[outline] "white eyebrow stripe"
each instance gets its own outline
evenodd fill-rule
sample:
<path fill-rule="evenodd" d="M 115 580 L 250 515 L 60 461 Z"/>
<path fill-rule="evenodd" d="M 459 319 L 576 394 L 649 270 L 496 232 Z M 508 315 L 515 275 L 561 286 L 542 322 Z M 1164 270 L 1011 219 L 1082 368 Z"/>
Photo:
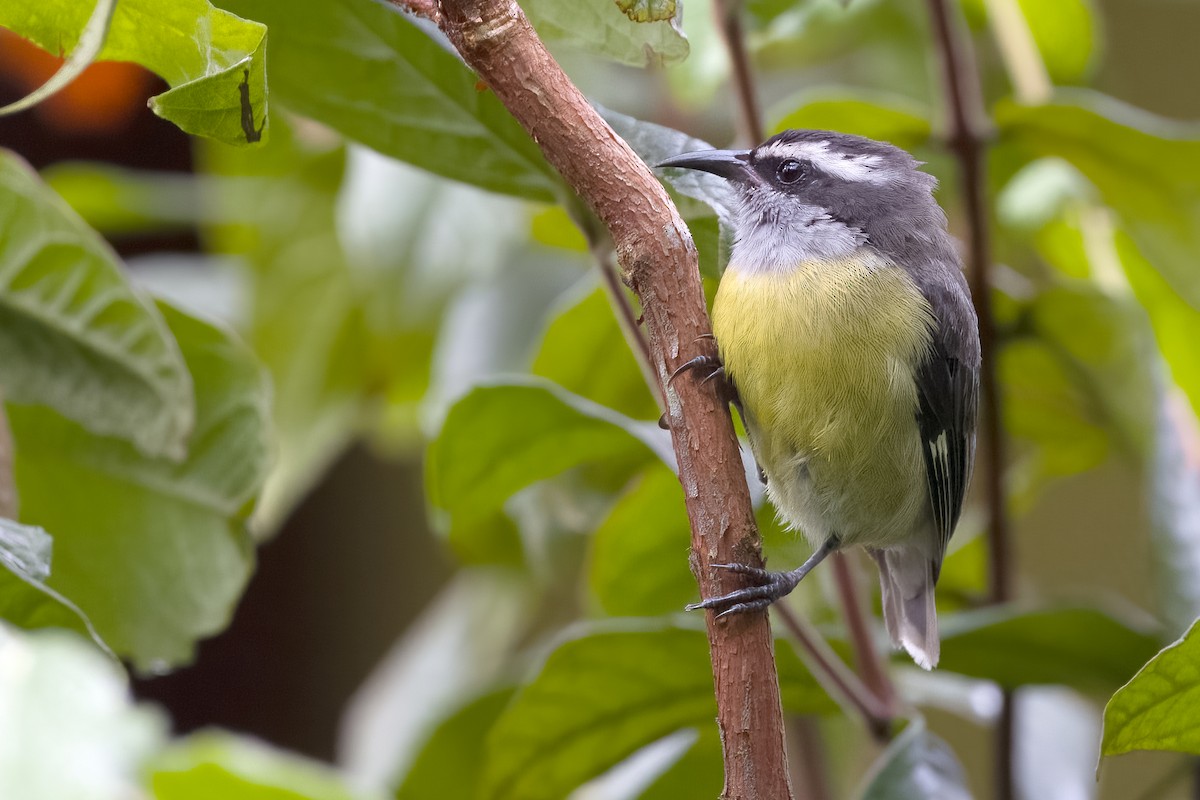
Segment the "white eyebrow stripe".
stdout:
<path fill-rule="evenodd" d="M 893 171 L 883 166 L 885 160 L 879 155 L 852 155 L 848 157 L 839 152 L 831 151 L 829 141 L 815 141 L 813 142 L 777 142 L 759 151 L 760 155 L 771 157 L 791 157 L 810 161 L 820 171 L 846 181 L 875 183 L 880 184 L 893 180 Z"/>

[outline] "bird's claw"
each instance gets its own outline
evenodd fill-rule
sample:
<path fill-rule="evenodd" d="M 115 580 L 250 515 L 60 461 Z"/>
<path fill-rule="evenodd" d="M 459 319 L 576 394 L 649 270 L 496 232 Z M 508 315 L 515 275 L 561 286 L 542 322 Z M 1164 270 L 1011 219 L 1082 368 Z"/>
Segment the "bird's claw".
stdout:
<path fill-rule="evenodd" d="M 721 569 L 750 577 L 756 585 L 736 590 L 720 596 L 710 598 L 685 606 L 686 611 L 705 609 L 715 609 L 717 618 L 729 615 L 762 609 L 767 607 L 793 590 L 799 581 L 793 572 L 773 572 L 760 568 L 741 564 L 712 564 L 713 569 Z"/>

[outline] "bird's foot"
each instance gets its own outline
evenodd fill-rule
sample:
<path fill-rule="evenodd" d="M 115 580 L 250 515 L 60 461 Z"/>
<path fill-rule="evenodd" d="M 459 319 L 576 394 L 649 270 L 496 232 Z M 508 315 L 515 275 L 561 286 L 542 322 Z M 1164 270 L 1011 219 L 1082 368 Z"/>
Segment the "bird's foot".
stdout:
<path fill-rule="evenodd" d="M 830 536 L 801 566 L 794 570 L 783 572 L 775 572 L 742 564 L 711 564 L 713 568 L 726 570 L 747 576 L 757 584 L 686 606 L 686 610 L 713 609 L 718 617 L 766 608 L 776 601 L 789 594 L 812 569 L 840 546 L 840 539 L 836 536 Z"/>
<path fill-rule="evenodd" d="M 728 615 L 761 609 L 766 607 L 790 593 L 799 582 L 801 576 L 796 575 L 799 570 L 788 572 L 773 572 L 763 569 L 736 563 L 732 564 L 712 564 L 713 569 L 721 569 L 748 576 L 756 585 L 687 605 L 685 610 L 692 611 L 709 608 L 715 610 L 718 618 Z"/>
<path fill-rule="evenodd" d="M 705 370 L 706 374 L 701 381 L 701 385 L 719 377 L 724 382 L 726 374 L 724 366 L 718 357 L 707 355 L 699 355 L 680 365 L 668 379 L 668 385 L 672 384 L 678 376 L 686 372 L 694 370 Z"/>

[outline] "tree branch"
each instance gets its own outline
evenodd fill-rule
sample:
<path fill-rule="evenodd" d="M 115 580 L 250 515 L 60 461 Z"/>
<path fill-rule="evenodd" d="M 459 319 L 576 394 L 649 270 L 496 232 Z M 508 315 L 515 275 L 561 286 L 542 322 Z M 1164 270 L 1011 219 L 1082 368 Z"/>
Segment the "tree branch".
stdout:
<path fill-rule="evenodd" d="M 733 75 L 733 86 L 739 109 L 738 120 L 739 138 L 743 139 L 747 146 L 754 146 L 763 141 L 765 137 L 760 109 L 754 89 L 754 83 L 742 25 L 740 0 L 715 0 L 713 10 L 730 58 Z"/>
<path fill-rule="evenodd" d="M 1004 484 L 1006 449 L 1001 427 L 1001 413 L 996 367 L 996 332 L 992 310 L 989 273 L 991 265 L 986 177 L 986 141 L 989 130 L 979 79 L 961 20 L 953 18 L 949 0 L 928 0 L 947 106 L 950 116 L 947 143 L 959 163 L 959 176 L 966 207 L 967 225 L 968 274 L 979 323 L 982 356 L 981 377 L 981 432 L 988 463 L 984 473 L 988 513 L 989 575 L 989 599 L 994 603 L 1008 602 L 1012 593 L 1012 556 Z M 1009 800 L 1014 796 L 1013 769 L 1013 696 L 1005 691 L 997 732 L 996 799 Z"/>
<path fill-rule="evenodd" d="M 464 58 L 541 147 L 547 159 L 612 233 L 623 278 L 640 297 L 653 365 L 668 402 L 668 416 L 692 529 L 692 565 L 704 597 L 738 589 L 736 578 L 709 567 L 712 563 L 734 562 L 761 565 L 761 551 L 739 451 L 728 410 L 712 387 L 684 380 L 667 387 L 667 376 L 701 347 L 709 328 L 699 277 L 696 248 L 687 229 L 664 190 L 633 151 L 604 122 L 550 56 L 514 0 L 441 0 L 439 25 Z M 782 712 L 770 631 L 765 611 L 735 616 L 718 623 L 710 611 L 707 618 L 725 769 L 724 800 L 785 800 L 792 797 L 784 746 Z"/>

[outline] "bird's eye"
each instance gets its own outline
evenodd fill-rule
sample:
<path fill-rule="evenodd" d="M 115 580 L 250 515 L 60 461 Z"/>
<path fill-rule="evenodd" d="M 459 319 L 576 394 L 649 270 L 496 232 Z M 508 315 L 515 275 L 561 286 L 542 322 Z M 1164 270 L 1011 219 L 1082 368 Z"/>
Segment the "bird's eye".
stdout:
<path fill-rule="evenodd" d="M 786 184 L 791 184 L 795 183 L 804 177 L 806 171 L 803 164 L 799 161 L 795 159 L 785 159 L 779 166 L 777 170 L 777 177 L 780 182 Z"/>

